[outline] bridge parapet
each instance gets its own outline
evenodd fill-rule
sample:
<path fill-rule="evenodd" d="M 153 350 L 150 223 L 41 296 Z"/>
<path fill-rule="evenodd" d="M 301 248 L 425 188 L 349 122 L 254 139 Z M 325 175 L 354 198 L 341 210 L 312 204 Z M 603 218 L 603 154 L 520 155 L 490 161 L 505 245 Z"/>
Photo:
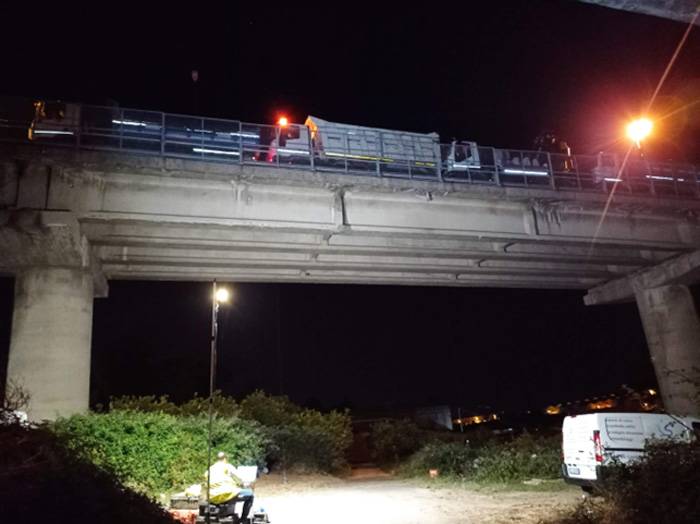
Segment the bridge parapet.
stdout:
<path fill-rule="evenodd" d="M 437 136 L 352 126 L 341 127 L 328 132 L 324 143 L 321 139 L 323 127 L 313 128 L 293 124 L 283 127 L 237 121 L 114 107 L 65 104 L 55 114 L 37 122 L 32 111 L 21 112 L 11 107 L 0 107 L 0 140 L 31 143 L 40 146 L 52 145 L 80 150 L 115 151 L 131 154 L 271 168 L 372 177 L 451 182 L 460 184 L 541 189 L 556 194 L 571 192 L 610 193 L 649 196 L 660 199 L 700 199 L 699 167 L 686 164 L 656 163 L 630 157 L 623 159 L 614 154 L 573 155 L 548 152 L 505 149 L 479 145 L 473 142 L 439 143 Z"/>

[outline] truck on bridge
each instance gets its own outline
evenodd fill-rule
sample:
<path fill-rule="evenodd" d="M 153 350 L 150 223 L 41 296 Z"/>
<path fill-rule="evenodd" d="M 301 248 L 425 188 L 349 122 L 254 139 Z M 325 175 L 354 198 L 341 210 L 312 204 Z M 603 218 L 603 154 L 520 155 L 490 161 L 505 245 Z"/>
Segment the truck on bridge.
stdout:
<path fill-rule="evenodd" d="M 441 142 L 437 133 L 418 133 L 330 122 L 310 115 L 303 124 L 282 123 L 270 125 L 121 108 L 83 105 L 59 102 L 35 101 L 31 122 L 14 122 L 4 117 L 0 107 L 0 134 L 22 130 L 30 140 L 93 149 L 122 150 L 135 153 L 240 163 L 262 163 L 320 171 L 470 183 L 566 190 L 627 193 L 688 198 L 700 198 L 699 169 L 693 165 L 655 163 L 642 159 L 622 161 L 616 154 L 572 155 L 567 149 L 557 153 L 541 148 L 535 151 L 504 149 L 480 145 L 473 141 Z"/>

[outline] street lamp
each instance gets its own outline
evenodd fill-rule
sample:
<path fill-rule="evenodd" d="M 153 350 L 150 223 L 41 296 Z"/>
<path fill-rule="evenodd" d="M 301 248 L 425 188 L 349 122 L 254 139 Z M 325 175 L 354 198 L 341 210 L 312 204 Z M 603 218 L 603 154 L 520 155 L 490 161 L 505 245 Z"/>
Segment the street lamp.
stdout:
<path fill-rule="evenodd" d="M 626 134 L 636 145 L 638 149 L 641 149 L 641 142 L 649 136 L 653 129 L 653 123 L 648 117 L 642 117 L 637 119 L 636 119 L 627 124 L 626 129 Z"/>
<path fill-rule="evenodd" d="M 229 290 L 225 287 L 218 287 L 215 279 L 212 283 L 212 299 L 210 355 L 209 390 L 208 415 L 208 428 L 207 493 L 206 503 L 207 513 L 207 522 L 209 522 L 210 488 L 210 472 L 212 449 L 213 402 L 213 398 L 215 381 L 218 329 L 218 313 L 220 304 L 224 304 L 229 303 L 231 294 Z"/>

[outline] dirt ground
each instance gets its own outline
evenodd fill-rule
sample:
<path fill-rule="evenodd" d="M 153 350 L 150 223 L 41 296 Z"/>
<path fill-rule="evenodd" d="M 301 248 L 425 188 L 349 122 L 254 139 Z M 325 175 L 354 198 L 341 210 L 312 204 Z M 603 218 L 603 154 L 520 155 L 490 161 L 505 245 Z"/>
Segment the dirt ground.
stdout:
<path fill-rule="evenodd" d="M 549 491 L 489 491 L 455 487 L 431 487 L 429 482 L 421 483 L 396 479 L 384 474 L 369 472 L 354 472 L 354 476 L 344 480 L 331 477 L 290 476 L 286 484 L 276 475 L 261 479 L 256 487 L 256 507 L 261 506 L 268 512 L 273 524 L 349 524 L 366 523 L 389 524 L 477 524 L 517 523 L 534 524 L 545 518 L 551 518 L 564 509 L 572 507 L 582 498 L 579 489 L 560 488 Z"/>

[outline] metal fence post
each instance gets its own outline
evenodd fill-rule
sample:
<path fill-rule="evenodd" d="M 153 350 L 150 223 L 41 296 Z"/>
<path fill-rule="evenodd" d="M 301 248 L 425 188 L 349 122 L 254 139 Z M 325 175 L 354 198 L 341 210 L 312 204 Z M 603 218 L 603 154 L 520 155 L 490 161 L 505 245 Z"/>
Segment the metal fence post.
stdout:
<path fill-rule="evenodd" d="M 493 147 L 491 148 L 492 152 L 493 163 L 494 173 L 494 181 L 497 185 L 501 186 L 502 184 L 499 171 L 499 166 L 496 148 Z"/>
<path fill-rule="evenodd" d="M 200 117 L 200 156 L 203 160 L 204 156 L 204 149 L 205 151 L 204 144 L 204 119 Z"/>
<path fill-rule="evenodd" d="M 119 146 L 120 151 L 123 147 L 123 139 L 124 119 L 124 111 L 122 108 L 120 111 L 120 125 Z"/>
<path fill-rule="evenodd" d="M 161 123 L 160 144 L 160 148 L 161 156 L 165 156 L 165 113 L 161 112 Z"/>
<path fill-rule="evenodd" d="M 383 155 L 383 139 L 382 132 L 378 131 L 377 137 L 378 141 L 377 145 L 378 147 L 378 151 L 376 163 L 376 174 L 381 177 L 381 163 Z"/>
<path fill-rule="evenodd" d="M 577 157 L 572 155 L 570 158 L 571 158 L 575 172 L 577 187 L 580 192 L 582 189 L 582 184 L 579 169 Z"/>
<path fill-rule="evenodd" d="M 557 186 L 556 184 L 554 168 L 550 152 L 547 152 L 548 169 L 550 174 L 550 184 L 552 188 L 552 189 L 557 190 Z"/>
<path fill-rule="evenodd" d="M 308 151 L 309 155 L 310 169 L 315 172 L 315 166 L 314 149 L 312 141 L 311 129 L 308 126 L 304 126 L 307 132 Z"/>
<path fill-rule="evenodd" d="M 80 150 L 81 144 L 82 123 L 83 119 L 83 107 L 81 104 L 79 113 L 78 126 L 75 137 L 75 141 L 76 149 Z"/>
<path fill-rule="evenodd" d="M 242 123 L 240 120 L 238 123 L 238 128 L 239 150 L 239 162 L 241 165 L 244 163 L 244 159 L 243 154 L 244 156 L 243 141 L 243 132 Z"/>
<path fill-rule="evenodd" d="M 281 133 L 281 126 L 277 125 L 275 129 L 276 129 L 276 147 L 275 158 L 277 167 L 281 166 L 280 165 L 280 153 L 281 145 L 280 141 Z"/>

